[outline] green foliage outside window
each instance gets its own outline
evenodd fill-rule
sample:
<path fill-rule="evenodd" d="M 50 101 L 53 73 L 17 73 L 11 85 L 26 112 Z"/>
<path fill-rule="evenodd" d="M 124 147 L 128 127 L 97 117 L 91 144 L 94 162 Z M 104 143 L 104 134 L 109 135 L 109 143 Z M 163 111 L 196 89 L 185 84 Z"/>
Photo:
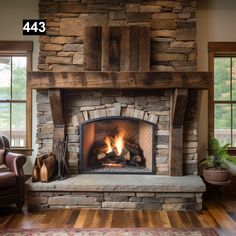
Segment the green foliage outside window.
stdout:
<path fill-rule="evenodd" d="M 215 104 L 214 111 L 215 109 L 214 119 L 215 135 L 219 140 L 222 145 L 230 142 L 230 146 L 236 146 L 236 104 L 233 102 L 236 101 L 236 58 L 228 57 L 216 57 L 214 60 L 214 98 Z"/>
<path fill-rule="evenodd" d="M 26 128 L 26 57 L 0 57 L 0 120 L 0 132 L 6 135 L 11 138 L 11 142 L 13 146 L 25 146 Z"/>

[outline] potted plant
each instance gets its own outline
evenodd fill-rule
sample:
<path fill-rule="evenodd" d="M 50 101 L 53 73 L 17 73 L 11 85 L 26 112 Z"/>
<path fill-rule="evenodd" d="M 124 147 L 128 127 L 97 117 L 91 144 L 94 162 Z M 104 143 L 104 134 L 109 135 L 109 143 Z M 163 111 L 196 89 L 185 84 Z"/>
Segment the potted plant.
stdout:
<path fill-rule="evenodd" d="M 232 156 L 230 156 L 227 152 L 227 148 L 230 144 L 226 144 L 221 146 L 219 142 L 216 138 L 211 138 L 209 144 L 209 150 L 210 156 L 206 159 L 201 162 L 200 165 L 204 165 L 203 174 L 203 176 L 206 182 L 216 185 L 224 185 L 231 182 L 231 174 L 229 170 L 228 169 L 226 162 L 229 161 L 236 165 L 236 159 Z"/>

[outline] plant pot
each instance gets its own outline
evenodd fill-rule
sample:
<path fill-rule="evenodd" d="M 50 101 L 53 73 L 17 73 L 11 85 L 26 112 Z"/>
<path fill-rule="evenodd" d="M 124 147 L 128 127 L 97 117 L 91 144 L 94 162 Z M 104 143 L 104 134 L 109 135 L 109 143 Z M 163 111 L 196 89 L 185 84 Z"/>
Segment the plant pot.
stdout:
<path fill-rule="evenodd" d="M 230 171 L 224 168 L 219 169 L 211 168 L 206 168 L 203 170 L 203 174 L 205 181 L 211 184 L 218 185 L 223 185 L 227 184 L 231 182 L 231 175 Z"/>

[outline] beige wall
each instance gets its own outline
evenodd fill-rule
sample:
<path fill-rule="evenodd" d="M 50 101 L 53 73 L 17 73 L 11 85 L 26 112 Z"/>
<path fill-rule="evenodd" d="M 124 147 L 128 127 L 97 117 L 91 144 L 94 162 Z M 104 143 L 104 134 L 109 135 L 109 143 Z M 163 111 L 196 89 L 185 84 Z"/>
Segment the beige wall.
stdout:
<path fill-rule="evenodd" d="M 39 52 L 38 36 L 22 36 L 22 19 L 38 19 L 38 0 L 6 0 L 8 1 L 0 0 L 0 40 L 26 40 L 33 41 L 33 70 L 37 69 L 38 52 Z M 29 157 L 26 164 L 24 169 L 26 174 L 31 174 L 32 166 L 33 160 L 34 162 L 34 157 Z M 33 130 L 33 137 L 35 137 L 35 133 L 36 127 Z M 33 140 L 33 148 L 36 148 L 35 144 L 35 140 Z M 33 156 L 36 155 L 34 151 Z M 32 122 L 35 124 L 35 120 Z"/>
<path fill-rule="evenodd" d="M 211 41 L 213 42 L 228 41 L 236 41 L 236 0 L 228 0 L 224 1 L 220 0 L 200 0 L 198 4 L 197 17 L 197 38 L 198 60 L 198 71 L 208 71 L 208 64 L 207 43 Z M 199 130 L 199 159 L 204 158 L 207 154 L 206 150 L 208 141 L 208 128 L 207 105 L 208 100 L 207 93 L 208 92 L 204 92 L 200 101 L 201 105 L 200 115 Z"/>

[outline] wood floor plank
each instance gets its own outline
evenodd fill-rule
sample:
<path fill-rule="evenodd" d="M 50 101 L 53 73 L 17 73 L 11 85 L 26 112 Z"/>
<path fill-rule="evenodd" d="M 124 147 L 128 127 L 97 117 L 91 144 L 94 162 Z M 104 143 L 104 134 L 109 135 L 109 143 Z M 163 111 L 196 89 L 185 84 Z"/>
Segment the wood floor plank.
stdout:
<path fill-rule="evenodd" d="M 135 228 L 134 213 L 134 211 L 132 210 L 125 210 L 124 213 L 124 227 L 126 227 Z"/>
<path fill-rule="evenodd" d="M 124 227 L 124 211 L 122 210 L 114 210 L 113 213 L 112 222 L 111 227 L 114 228 L 120 228 Z"/>
<path fill-rule="evenodd" d="M 160 216 L 161 218 L 162 224 L 164 228 L 166 227 L 167 228 L 171 228 L 171 225 L 170 220 L 168 216 L 167 211 L 163 210 L 164 211 L 159 211 Z"/>
<path fill-rule="evenodd" d="M 212 203 L 207 204 L 208 210 L 212 216 L 218 223 L 223 229 L 231 230 L 235 230 L 236 232 L 236 223 L 228 214 L 224 209 L 225 208 L 221 207 L 217 202 Z"/>
<path fill-rule="evenodd" d="M 139 217 L 140 227 L 148 228 L 153 227 L 153 222 L 150 215 L 150 210 L 139 210 L 138 213 Z"/>
<path fill-rule="evenodd" d="M 139 210 L 137 211 L 138 215 L 138 221 L 139 227 L 143 227 L 141 228 L 145 227 L 145 223 L 146 223 L 144 220 L 145 216 L 144 215 L 144 211 L 143 210 Z"/>
<path fill-rule="evenodd" d="M 111 228 L 113 215 L 113 211 L 109 210 L 107 210 L 105 211 L 106 217 L 105 215 L 106 219 L 105 217 L 106 221 L 105 219 L 104 223 L 105 221 L 104 228 Z"/>
<path fill-rule="evenodd" d="M 168 211 L 167 214 L 169 218 L 169 220 L 171 224 L 171 225 L 173 228 L 177 228 L 184 227 L 184 225 L 180 217 L 178 212 L 174 211 Z"/>
<path fill-rule="evenodd" d="M 153 227 L 164 227 L 166 226 L 165 219 L 166 221 L 165 216 L 163 219 L 164 214 L 162 214 L 161 216 L 160 211 L 153 210 L 155 211 L 151 211 L 149 212 Z"/>
<path fill-rule="evenodd" d="M 217 201 L 218 203 L 219 204 L 224 208 L 226 212 L 236 212 L 236 199 L 229 199 L 226 201 Z"/>
<path fill-rule="evenodd" d="M 202 227 L 207 228 L 211 227 L 212 228 L 218 228 L 219 226 L 219 225 L 214 218 L 210 215 L 208 211 L 204 210 L 196 213 L 197 217 L 200 222 L 202 226 Z"/>
<path fill-rule="evenodd" d="M 96 211 L 95 209 L 92 209 L 88 211 L 85 217 L 84 223 L 83 223 L 82 227 L 85 228 L 92 228 L 92 226 L 94 218 Z"/>
<path fill-rule="evenodd" d="M 82 209 L 79 214 L 77 219 L 73 227 L 76 228 L 83 228 L 83 225 L 85 221 L 87 213 L 89 212 L 89 209 Z"/>
<path fill-rule="evenodd" d="M 193 211 L 187 211 L 187 213 L 191 222 L 191 227 L 198 228 L 204 227 L 203 226 L 197 216 L 195 212 Z"/>
<path fill-rule="evenodd" d="M 133 216 L 134 214 L 134 218 L 135 228 L 139 228 L 142 227 L 142 222 L 140 218 L 141 216 L 142 218 L 142 213 L 139 212 L 141 211 L 136 210 L 135 212 L 134 210 Z"/>
<path fill-rule="evenodd" d="M 72 209 L 72 212 L 71 210 L 70 216 L 67 221 L 66 224 L 68 227 L 71 226 L 73 226 L 75 224 L 76 220 L 77 219 L 80 212 L 80 209 Z"/>
<path fill-rule="evenodd" d="M 58 213 L 55 219 L 59 219 L 55 221 L 58 223 L 56 223 L 55 228 L 64 228 L 66 227 L 66 223 L 69 218 L 71 210 L 69 209 L 64 209 L 63 213 L 61 214 L 59 210 Z"/>
<path fill-rule="evenodd" d="M 92 223 L 90 226 L 92 228 L 100 228 L 98 227 L 102 228 L 105 227 L 106 223 L 106 219 L 108 215 L 108 211 L 104 210 L 99 210 L 101 209 L 97 210 L 96 209 Z"/>
<path fill-rule="evenodd" d="M 189 217 L 189 216 L 186 211 L 179 211 L 178 214 L 180 218 L 181 222 L 183 225 L 183 227 L 188 228 L 188 227 L 192 227 L 192 223 Z"/>

